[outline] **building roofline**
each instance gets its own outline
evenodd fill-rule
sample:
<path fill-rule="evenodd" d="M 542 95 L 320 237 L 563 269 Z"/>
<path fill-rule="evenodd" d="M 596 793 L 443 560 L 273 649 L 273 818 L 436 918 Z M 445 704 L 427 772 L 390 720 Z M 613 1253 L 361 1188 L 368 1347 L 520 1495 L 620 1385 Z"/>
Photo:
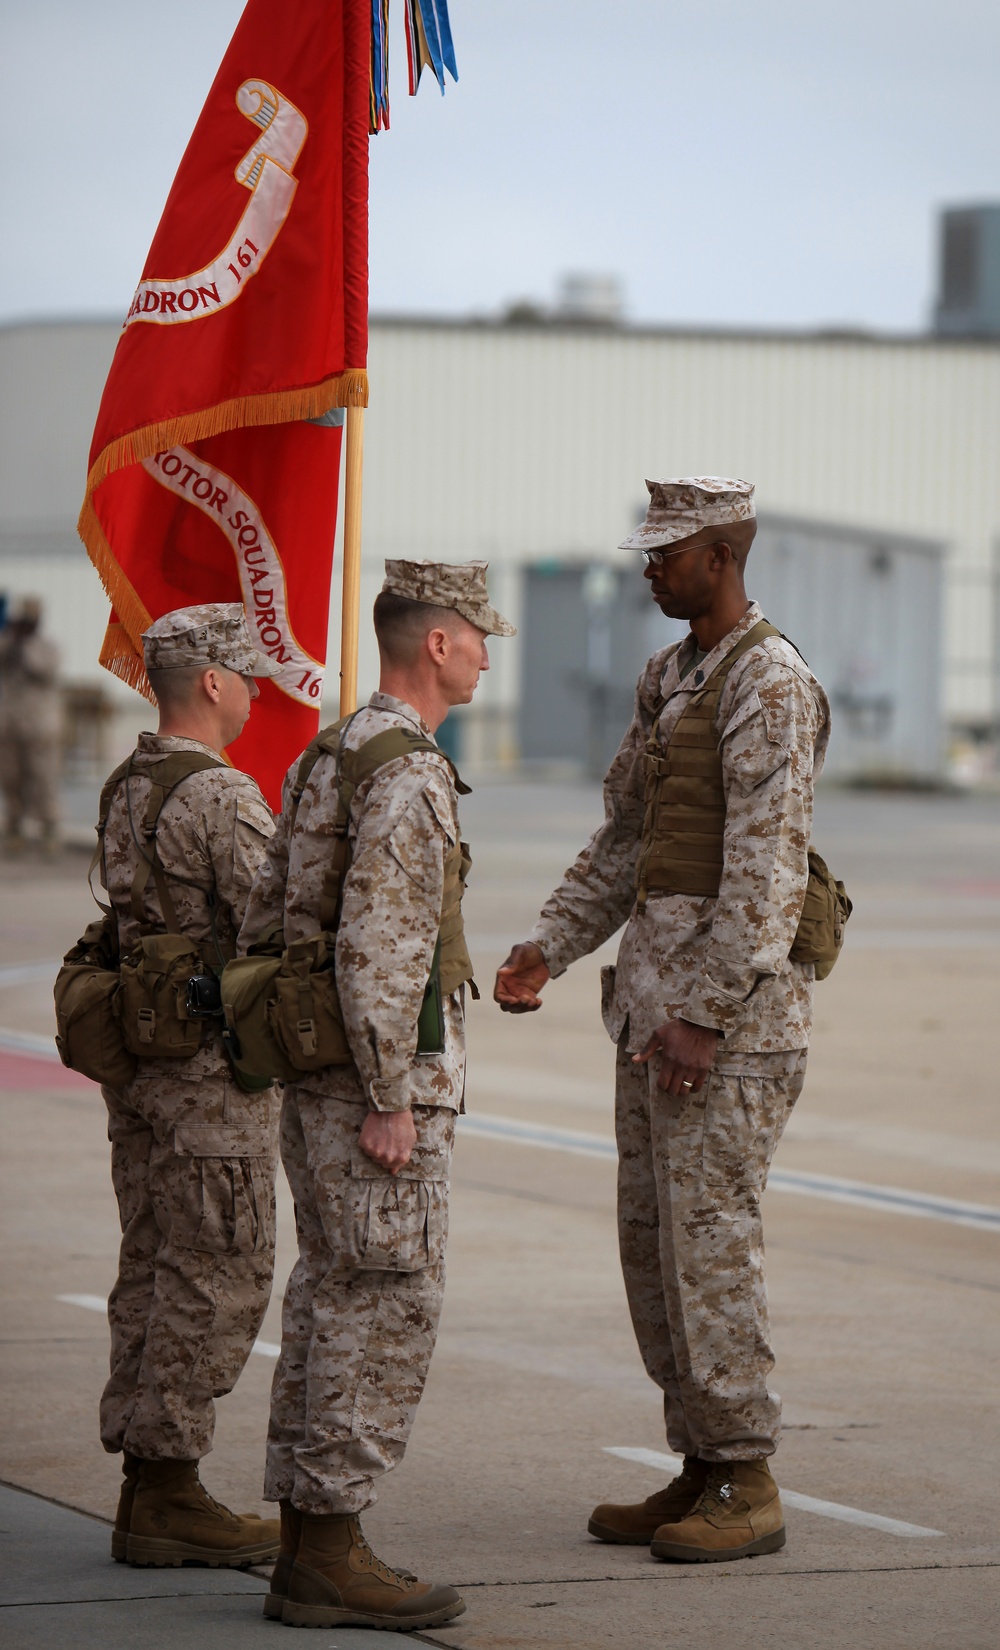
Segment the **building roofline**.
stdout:
<path fill-rule="evenodd" d="M 967 336 L 941 335 L 929 332 L 897 333 L 842 326 L 787 328 L 697 323 L 609 322 L 540 316 L 536 319 L 496 316 L 443 316 L 376 312 L 371 315 L 371 326 L 401 329 L 490 332 L 537 336 L 553 335 L 602 338 L 706 340 L 800 344 L 863 344 L 893 347 L 1000 347 L 1000 336 L 986 335 Z"/>
<path fill-rule="evenodd" d="M 372 312 L 370 327 L 404 330 L 489 333 L 536 337 L 615 338 L 632 341 L 663 340 L 862 346 L 897 348 L 919 347 L 952 350 L 959 348 L 1000 349 L 1000 336 L 940 334 L 929 332 L 890 332 L 851 326 L 761 327 L 735 324 L 624 322 L 581 320 L 539 314 L 538 318 L 473 315 L 408 314 L 396 312 Z M 40 327 L 120 326 L 124 318 L 120 313 L 42 314 L 0 319 L 0 334 Z"/>

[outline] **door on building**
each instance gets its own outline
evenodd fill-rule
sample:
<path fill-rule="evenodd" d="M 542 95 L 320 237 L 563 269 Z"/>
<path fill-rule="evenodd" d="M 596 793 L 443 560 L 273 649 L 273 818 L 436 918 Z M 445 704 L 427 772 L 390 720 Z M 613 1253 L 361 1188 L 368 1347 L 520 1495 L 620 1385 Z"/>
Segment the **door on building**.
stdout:
<path fill-rule="evenodd" d="M 570 561 L 548 561 L 528 566 L 524 571 L 519 740 L 522 761 L 572 763 L 594 777 L 603 776 L 631 717 L 636 679 L 650 651 L 648 632 L 650 602 L 648 588 L 636 569 Z M 659 646 L 674 638 L 665 634 Z"/>

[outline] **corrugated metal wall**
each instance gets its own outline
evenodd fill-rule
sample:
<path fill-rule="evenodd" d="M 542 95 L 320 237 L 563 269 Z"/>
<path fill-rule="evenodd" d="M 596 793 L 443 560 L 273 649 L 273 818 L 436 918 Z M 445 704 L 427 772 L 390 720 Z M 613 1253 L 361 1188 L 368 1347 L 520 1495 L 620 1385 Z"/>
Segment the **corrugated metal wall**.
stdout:
<path fill-rule="evenodd" d="M 364 609 L 370 606 L 386 555 L 489 559 L 495 601 L 518 620 L 521 565 L 545 556 L 590 561 L 616 558 L 615 546 L 645 506 L 644 476 L 692 472 L 741 474 L 757 481 L 760 510 L 935 538 L 947 544 L 945 652 L 946 704 L 951 717 L 984 723 L 996 716 L 993 545 L 1000 537 L 1000 345 L 945 341 L 706 334 L 374 320 L 371 338 L 372 399 L 366 437 Z M 94 415 L 119 328 L 113 322 L 37 324 L 0 329 L 0 587 L 52 589 L 69 609 L 71 667 L 94 658 L 104 615 L 93 575 L 72 543 Z M 499 642 L 481 698 L 484 716 L 510 727 L 521 673 L 517 642 Z M 362 683 L 370 687 L 376 669 L 370 632 L 363 632 Z M 66 559 L 41 550 L 42 540 L 67 546 Z"/>
<path fill-rule="evenodd" d="M 692 473 L 737 474 L 756 480 L 760 510 L 932 538 L 948 545 L 945 652 L 947 706 L 951 716 L 985 720 L 995 713 L 992 547 L 1000 534 L 1000 346 L 935 342 L 652 334 L 561 328 L 448 327 L 380 323 L 372 337 L 373 404 L 369 416 L 366 545 L 371 556 L 387 553 L 405 535 L 415 554 L 482 555 L 517 561 L 546 555 L 607 558 L 645 504 L 644 476 Z"/>

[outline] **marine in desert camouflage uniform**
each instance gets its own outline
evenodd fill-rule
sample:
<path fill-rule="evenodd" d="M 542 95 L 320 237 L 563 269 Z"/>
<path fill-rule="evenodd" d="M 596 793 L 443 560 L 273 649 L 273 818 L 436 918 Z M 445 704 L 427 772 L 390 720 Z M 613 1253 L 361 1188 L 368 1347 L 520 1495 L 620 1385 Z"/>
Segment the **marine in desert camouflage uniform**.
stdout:
<path fill-rule="evenodd" d="M 173 1563 L 185 1560 L 242 1564 L 267 1559 L 277 1549 L 277 1522 L 233 1515 L 209 1496 L 198 1481 L 197 1461 L 213 1447 L 214 1399 L 231 1391 L 246 1362 L 266 1311 L 273 1276 L 278 1098 L 273 1087 L 246 1094 L 235 1084 L 218 1032 L 210 1028 L 190 1059 L 140 1058 L 136 1078 L 121 1091 L 105 1088 L 114 1181 L 123 1232 L 117 1279 L 109 1300 L 111 1373 L 101 1401 L 101 1437 L 108 1452 L 124 1452 L 125 1479 L 113 1541 L 115 1557 L 139 1563 Z M 166 927 L 154 877 L 147 877 L 134 910 L 133 881 L 141 858 L 153 850 L 142 832 L 156 759 L 191 752 L 220 763 L 182 779 L 164 803 L 155 827 L 155 850 L 181 932 L 197 942 L 207 967 L 233 954 L 250 887 L 274 827 L 270 812 L 253 778 L 221 762 L 219 754 L 242 730 L 258 692 L 253 678 L 273 674 L 271 662 L 254 648 L 239 604 L 213 604 L 173 611 L 155 622 L 143 637 L 146 667 L 161 710 L 158 733 L 141 733 L 128 773 L 112 794 L 104 838 L 102 874 L 117 923 L 122 958 L 136 954 L 143 934 L 162 933 Z"/>
<path fill-rule="evenodd" d="M 710 477 L 647 483 L 651 497 L 646 522 L 622 547 L 645 551 L 652 595 L 665 614 L 691 622 L 688 637 L 652 656 L 638 681 L 633 718 L 605 780 L 605 819 L 546 903 L 527 943 L 516 947 L 498 975 L 496 999 L 508 1012 L 535 1010 L 543 984 L 626 925 L 616 967 L 604 970 L 603 1022 L 618 1046 L 616 1113 L 621 1257 L 632 1319 L 647 1371 L 663 1392 L 668 1442 L 686 1460 L 682 1476 L 641 1506 L 598 1506 L 588 1526 L 601 1540 L 652 1545 L 657 1557 L 721 1560 L 777 1548 L 785 1539 L 780 1500 L 767 1463 L 779 1440 L 780 1401 L 766 1383 L 773 1365 L 764 1276 L 760 1201 L 773 1151 L 804 1081 L 814 969 L 788 960 L 806 888 L 813 791 L 829 735 L 827 696 L 793 646 L 779 635 L 761 637 L 730 665 L 713 719 L 726 802 L 719 896 L 641 890 L 643 854 L 651 842 L 646 790 L 647 742 L 667 772 L 672 736 L 692 700 L 763 616 L 744 591 L 743 568 L 756 526 L 752 485 Z"/>
<path fill-rule="evenodd" d="M 350 807 L 351 862 L 344 881 L 336 944 L 336 980 L 352 1062 L 286 1086 L 281 1119 L 281 1157 L 295 1198 L 299 1253 L 284 1299 L 282 1346 L 273 1386 L 264 1495 L 281 1503 L 282 1547 L 264 1612 L 299 1626 L 382 1625 L 412 1628 L 447 1621 L 465 1609 L 456 1591 L 387 1568 L 367 1549 L 357 1515 L 375 1501 L 377 1479 L 401 1460 L 432 1356 L 443 1295 L 451 1151 L 465 1084 L 464 986 L 443 995 L 444 1052 L 417 1054 L 417 1027 L 442 922 L 448 873 L 460 843 L 455 773 L 431 738 L 451 706 L 470 701 L 487 658 L 484 638 L 514 632 L 488 602 L 484 563 L 457 565 L 390 561 L 374 615 L 381 660 L 380 688 L 342 730 L 342 750 L 355 752 L 386 729 L 405 729 L 433 746 L 392 758 L 359 784 Z M 319 932 L 322 885 L 330 858 L 338 795 L 338 757 L 321 754 L 294 808 L 297 763 L 289 770 L 279 824 L 252 893 L 239 942 L 245 951 L 275 921 L 283 922 L 285 945 Z"/>

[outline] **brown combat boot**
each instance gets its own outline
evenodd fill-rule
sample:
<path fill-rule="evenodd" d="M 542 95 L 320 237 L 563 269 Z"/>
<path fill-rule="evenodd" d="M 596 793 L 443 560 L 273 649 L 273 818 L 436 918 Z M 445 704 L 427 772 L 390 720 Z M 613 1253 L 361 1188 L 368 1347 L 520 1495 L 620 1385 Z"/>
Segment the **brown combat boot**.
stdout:
<path fill-rule="evenodd" d="M 604 1542 L 648 1546 L 660 1527 L 682 1520 L 695 1508 L 704 1487 L 710 1464 L 695 1457 L 685 1457 L 682 1472 L 663 1489 L 639 1504 L 601 1504 L 595 1508 L 588 1523 L 588 1532 Z"/>
<path fill-rule="evenodd" d="M 133 1501 L 126 1553 L 129 1564 L 173 1567 L 192 1562 L 215 1567 L 242 1567 L 276 1558 L 279 1548 L 279 1521 L 261 1519 L 255 1515 L 237 1515 L 217 1502 L 200 1483 L 197 1461 L 143 1461 Z"/>
<path fill-rule="evenodd" d="M 302 1530 L 302 1515 L 292 1504 L 291 1500 L 283 1500 L 279 1502 L 280 1524 L 280 1544 L 278 1556 L 270 1580 L 269 1591 L 264 1600 L 263 1613 L 267 1619 L 281 1620 L 287 1594 L 290 1575 L 296 1557 Z"/>
<path fill-rule="evenodd" d="M 452 1587 L 421 1582 L 410 1573 L 393 1570 L 374 1555 L 363 1536 L 357 1515 L 318 1516 L 303 1514 L 298 1553 L 290 1575 L 282 1617 L 283 1623 L 303 1627 L 368 1626 L 409 1631 L 439 1625 L 465 1613 L 465 1603 Z"/>
<path fill-rule="evenodd" d="M 754 1460 L 717 1463 L 711 1465 L 702 1494 L 691 1514 L 658 1530 L 650 1546 L 653 1557 L 685 1562 L 723 1561 L 777 1551 L 785 1545 L 786 1535 L 780 1497 L 765 1457 Z"/>
<path fill-rule="evenodd" d="M 136 1487 L 142 1460 L 124 1450 L 122 1464 L 123 1477 L 111 1540 L 111 1554 L 114 1562 L 125 1563 L 127 1556 L 127 1542 Z"/>

